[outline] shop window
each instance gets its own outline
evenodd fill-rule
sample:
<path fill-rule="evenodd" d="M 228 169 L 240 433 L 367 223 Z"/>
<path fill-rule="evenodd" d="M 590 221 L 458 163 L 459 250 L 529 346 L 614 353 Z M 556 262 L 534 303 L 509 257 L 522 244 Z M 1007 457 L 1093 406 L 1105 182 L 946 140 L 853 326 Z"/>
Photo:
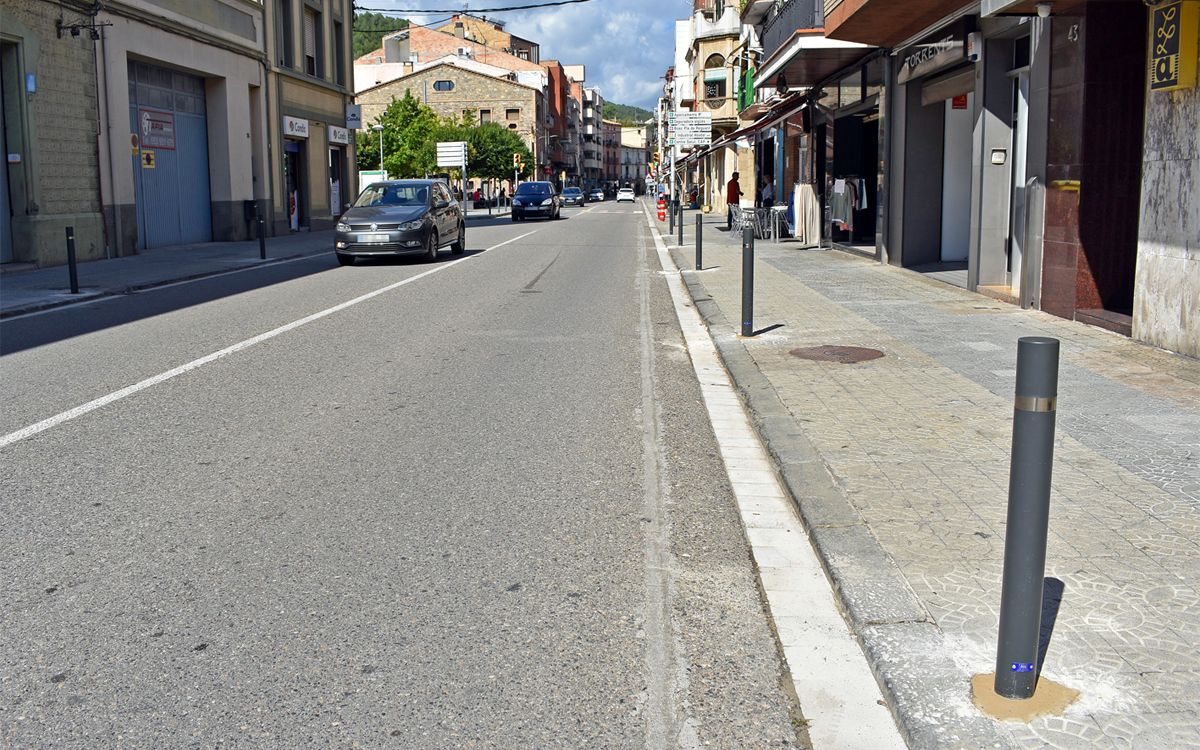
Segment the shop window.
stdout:
<path fill-rule="evenodd" d="M 433 87 L 435 91 L 446 92 L 454 90 L 454 82 L 450 80 L 436 80 Z"/>

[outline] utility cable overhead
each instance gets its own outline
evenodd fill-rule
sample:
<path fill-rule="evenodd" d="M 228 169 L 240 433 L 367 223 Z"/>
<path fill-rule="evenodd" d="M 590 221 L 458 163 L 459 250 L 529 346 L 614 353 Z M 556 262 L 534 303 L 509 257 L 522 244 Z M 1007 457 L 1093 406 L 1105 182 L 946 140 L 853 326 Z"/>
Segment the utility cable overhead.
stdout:
<path fill-rule="evenodd" d="M 480 15 L 501 12 L 524 10 L 531 10 L 589 2 L 592 0 L 552 0 L 542 3 L 507 6 L 503 7 L 474 9 L 460 8 L 426 9 L 387 8 L 389 9 L 378 8 L 358 7 L 359 10 L 381 13 L 400 13 L 412 15 L 422 15 L 446 13 Z"/>

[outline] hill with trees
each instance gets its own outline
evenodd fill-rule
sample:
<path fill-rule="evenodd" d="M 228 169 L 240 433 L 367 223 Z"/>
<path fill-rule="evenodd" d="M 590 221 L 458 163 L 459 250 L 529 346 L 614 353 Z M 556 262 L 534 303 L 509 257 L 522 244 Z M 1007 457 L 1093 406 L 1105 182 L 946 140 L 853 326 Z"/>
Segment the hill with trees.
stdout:
<path fill-rule="evenodd" d="M 371 12 L 355 13 L 353 31 L 353 57 L 356 59 L 382 46 L 382 40 L 383 36 L 394 31 L 402 30 L 410 25 L 408 20 Z"/>
<path fill-rule="evenodd" d="M 653 117 L 653 112 L 636 106 L 626 105 L 605 101 L 604 106 L 604 119 L 620 122 L 624 125 L 639 125 L 644 124 L 646 120 Z"/>

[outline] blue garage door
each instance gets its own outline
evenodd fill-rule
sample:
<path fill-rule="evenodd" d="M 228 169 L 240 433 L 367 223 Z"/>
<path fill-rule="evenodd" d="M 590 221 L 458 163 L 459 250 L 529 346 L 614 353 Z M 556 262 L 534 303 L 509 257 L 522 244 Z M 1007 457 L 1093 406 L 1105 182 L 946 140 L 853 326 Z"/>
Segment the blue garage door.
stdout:
<path fill-rule="evenodd" d="M 140 247 L 147 248 L 212 241 L 207 128 L 203 79 L 176 71 L 131 60 L 128 65 L 131 129 L 138 137 L 140 148 L 134 150 L 132 161 L 136 198 Z"/>

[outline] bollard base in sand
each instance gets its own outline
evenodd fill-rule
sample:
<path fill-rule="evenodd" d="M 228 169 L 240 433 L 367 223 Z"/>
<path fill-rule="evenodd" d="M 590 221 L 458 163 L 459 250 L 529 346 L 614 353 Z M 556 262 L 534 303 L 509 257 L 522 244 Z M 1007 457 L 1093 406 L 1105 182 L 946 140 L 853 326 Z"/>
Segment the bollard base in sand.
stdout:
<path fill-rule="evenodd" d="M 1002 721 L 1019 721 L 1027 723 L 1041 716 L 1059 716 L 1080 696 L 1080 692 L 1043 677 L 1039 677 L 1033 697 L 1025 700 L 1013 700 L 998 695 L 994 690 L 995 673 L 977 674 L 971 680 L 972 699 L 976 707 L 989 716 Z"/>

